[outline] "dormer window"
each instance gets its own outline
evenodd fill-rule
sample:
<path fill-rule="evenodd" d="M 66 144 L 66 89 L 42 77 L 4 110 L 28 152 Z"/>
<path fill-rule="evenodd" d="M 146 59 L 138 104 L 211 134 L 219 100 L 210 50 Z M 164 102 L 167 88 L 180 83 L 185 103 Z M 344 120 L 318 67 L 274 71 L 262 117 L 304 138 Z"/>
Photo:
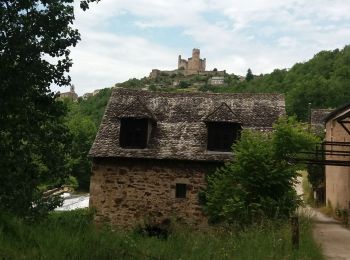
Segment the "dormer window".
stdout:
<path fill-rule="evenodd" d="M 149 124 L 149 120 L 144 118 L 140 119 L 136 118 L 121 118 L 120 121 L 121 122 L 120 127 L 120 145 L 122 148 L 139 149 L 143 149 L 147 147 L 149 132 Z"/>
<path fill-rule="evenodd" d="M 130 103 L 128 107 L 127 107 L 117 116 L 120 121 L 120 132 L 119 141 L 120 147 L 128 149 L 143 149 L 147 148 L 148 144 L 151 134 L 152 130 L 152 126 L 156 126 L 156 118 L 150 110 L 145 106 L 138 96 L 134 101 Z"/>
<path fill-rule="evenodd" d="M 207 148 L 209 151 L 213 151 L 230 152 L 233 144 L 240 137 L 241 125 L 237 123 L 223 122 L 207 122 L 208 140 L 207 144 Z"/>
<path fill-rule="evenodd" d="M 225 103 L 220 104 L 214 111 L 207 116 L 204 121 L 206 123 L 207 129 L 208 138 L 207 143 L 207 151 L 231 152 L 231 148 L 234 142 L 240 137 L 240 133 L 242 128 L 240 117 L 241 116 L 237 111 L 233 112 L 231 108 Z"/>

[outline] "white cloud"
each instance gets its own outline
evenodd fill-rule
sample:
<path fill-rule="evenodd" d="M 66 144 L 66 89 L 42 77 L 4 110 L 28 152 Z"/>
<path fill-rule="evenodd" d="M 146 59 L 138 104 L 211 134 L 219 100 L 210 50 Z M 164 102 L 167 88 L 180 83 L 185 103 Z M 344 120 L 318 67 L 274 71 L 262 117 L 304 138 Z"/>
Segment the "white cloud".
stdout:
<path fill-rule="evenodd" d="M 275 68 L 291 67 L 295 62 L 305 61 L 310 58 L 317 52 L 323 49 L 341 48 L 350 41 L 350 29 L 348 25 L 350 21 L 350 2 L 346 0 L 317 0 L 313 1 L 303 0 L 214 0 L 154 0 L 150 1 L 142 0 L 103 0 L 95 6 L 94 3 L 86 13 L 76 8 L 76 27 L 81 31 L 83 41 L 71 52 L 74 63 L 71 75 L 79 95 L 97 88 L 107 87 L 129 78 L 147 76 L 152 68 L 169 69 L 176 68 L 177 55 L 181 54 L 185 56 L 189 55 L 192 47 L 200 47 L 202 55 L 207 58 L 208 69 L 217 68 L 244 75 L 250 66 L 255 74 L 270 72 Z M 132 24 L 140 30 L 167 30 L 180 29 L 182 33 L 191 39 L 191 43 L 184 43 L 180 49 L 163 42 L 158 42 L 157 38 L 143 38 L 130 32 L 126 34 L 113 29 L 113 20 L 117 17 L 123 20 L 123 16 L 133 17 Z M 181 53 L 183 46 L 188 46 L 187 53 Z M 217 17 L 215 21 L 210 20 L 209 14 Z"/>
<path fill-rule="evenodd" d="M 162 64 L 163 69 L 175 67 L 177 54 L 174 51 L 150 42 L 142 38 L 134 36 L 121 36 L 100 32 L 86 32 L 86 36 L 81 44 L 81 48 L 76 48 L 72 53 L 72 58 L 74 62 L 73 68 L 71 69 L 72 83 L 76 85 L 76 88 L 79 94 L 86 92 L 90 92 L 98 88 L 113 86 L 116 82 L 121 82 L 133 77 L 140 78 L 149 74 L 152 68 L 155 68 Z"/>

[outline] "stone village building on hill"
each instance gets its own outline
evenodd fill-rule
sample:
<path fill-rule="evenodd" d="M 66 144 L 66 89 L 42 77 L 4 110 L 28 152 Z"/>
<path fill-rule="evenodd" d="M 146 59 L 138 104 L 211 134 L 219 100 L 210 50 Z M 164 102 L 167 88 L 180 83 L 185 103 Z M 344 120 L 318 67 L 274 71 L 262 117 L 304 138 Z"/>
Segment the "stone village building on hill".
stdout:
<path fill-rule="evenodd" d="M 168 93 L 114 89 L 108 104 L 97 135 L 89 154 L 93 161 L 90 191 L 90 206 L 96 209 L 95 218 L 96 223 L 107 221 L 113 225 L 124 227 L 131 227 L 149 218 L 159 223 L 168 218 L 175 218 L 194 225 L 207 225 L 207 220 L 202 211 L 198 196 L 199 192 L 206 187 L 205 176 L 209 170 L 221 165 L 232 158 L 231 145 L 240 135 L 241 129 L 254 129 L 264 131 L 270 131 L 274 122 L 285 113 L 285 100 L 282 94 L 252 94 L 248 93 L 222 94 L 200 93 Z"/>

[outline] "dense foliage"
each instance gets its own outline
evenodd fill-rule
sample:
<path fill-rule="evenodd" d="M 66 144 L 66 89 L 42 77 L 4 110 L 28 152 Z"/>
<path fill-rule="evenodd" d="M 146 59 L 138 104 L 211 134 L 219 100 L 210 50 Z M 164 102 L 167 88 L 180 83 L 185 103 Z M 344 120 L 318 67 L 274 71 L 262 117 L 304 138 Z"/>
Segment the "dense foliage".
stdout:
<path fill-rule="evenodd" d="M 308 165 L 307 170 L 308 174 L 307 176 L 308 180 L 312 186 L 313 190 L 313 191 L 317 191 L 318 188 L 325 184 L 325 166 L 323 165 Z"/>
<path fill-rule="evenodd" d="M 104 88 L 106 89 L 102 89 L 95 95 L 90 97 L 85 100 L 79 98 L 78 103 L 75 103 L 75 107 L 70 109 L 71 111 L 70 116 L 78 114 L 89 117 L 93 122 L 97 129 L 99 126 L 102 118 L 107 104 L 109 100 L 112 90 L 111 88 Z"/>
<path fill-rule="evenodd" d="M 67 74 L 72 64 L 69 48 L 74 47 L 80 39 L 78 31 L 72 28 L 74 17 L 73 0 L 53 0 L 46 1 L 36 0 L 30 1 L 0 0 L 0 131 L 0 180 L 1 184 L 0 195 L 0 211 L 8 211 L 18 215 L 34 215 L 44 213 L 59 203 L 57 199 L 45 199 L 38 185 L 45 184 L 59 185 L 68 175 L 67 155 L 69 151 L 70 135 L 64 123 L 64 117 L 66 110 L 62 102 L 57 101 L 50 89 L 51 83 L 60 86 L 69 85 L 70 79 Z M 85 1 L 85 6 L 94 0 Z"/>
<path fill-rule="evenodd" d="M 265 219 L 284 218 L 289 217 L 292 212 L 300 205 L 300 199 L 297 195 L 294 186 L 296 182 L 297 170 L 299 166 L 290 162 L 290 158 L 298 157 L 298 152 L 312 149 L 312 144 L 317 141 L 316 137 L 306 131 L 304 126 L 292 118 L 281 118 L 274 127 L 275 131 L 271 134 L 263 133 L 255 131 L 243 131 L 241 138 L 234 146 L 234 161 L 227 164 L 208 177 L 208 187 L 206 191 L 206 210 L 212 222 L 223 221 L 240 225 L 245 225 L 254 223 Z"/>
<path fill-rule="evenodd" d="M 68 106 L 69 112 L 65 118 L 67 126 L 72 137 L 71 148 L 70 154 L 68 156 L 68 165 L 70 169 L 71 175 L 77 179 L 80 190 L 88 191 L 89 189 L 91 166 L 91 162 L 88 157 L 88 153 L 94 140 L 108 100 L 111 93 L 111 89 L 102 89 L 94 96 L 92 96 L 85 100 L 79 99 L 77 103 L 65 98 L 64 102 Z"/>
<path fill-rule="evenodd" d="M 258 76 L 249 81 L 237 82 L 232 85 L 225 91 L 244 92 L 277 92 L 286 94 L 286 108 L 289 115 L 295 114 L 300 119 L 306 120 L 308 113 L 308 104 L 311 103 L 312 108 L 336 108 L 350 102 L 350 46 L 346 46 L 343 50 L 322 51 L 317 54 L 310 60 L 304 63 L 298 63 L 288 70 L 281 70 L 277 69 L 269 74 Z"/>

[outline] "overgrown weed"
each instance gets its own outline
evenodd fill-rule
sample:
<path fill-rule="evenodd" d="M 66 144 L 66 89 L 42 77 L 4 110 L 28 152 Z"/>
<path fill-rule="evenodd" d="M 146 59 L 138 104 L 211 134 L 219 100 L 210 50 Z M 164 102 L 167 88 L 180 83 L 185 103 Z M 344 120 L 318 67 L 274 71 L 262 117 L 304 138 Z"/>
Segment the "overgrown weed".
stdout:
<path fill-rule="evenodd" d="M 291 237 L 289 221 L 275 221 L 265 222 L 238 230 L 229 225 L 214 226 L 204 230 L 198 230 L 191 226 L 177 225 L 166 240 L 140 235 L 133 232 L 119 231 L 113 231 L 109 228 L 96 228 L 92 223 L 92 212 L 85 210 L 77 210 L 68 212 L 53 212 L 48 219 L 34 225 L 30 225 L 13 217 L 0 215 L 0 259 L 20 259 L 24 258 L 31 259 L 322 259 L 320 248 L 315 243 L 312 238 L 310 218 L 300 217 L 300 250 L 292 250 L 290 241 Z"/>

